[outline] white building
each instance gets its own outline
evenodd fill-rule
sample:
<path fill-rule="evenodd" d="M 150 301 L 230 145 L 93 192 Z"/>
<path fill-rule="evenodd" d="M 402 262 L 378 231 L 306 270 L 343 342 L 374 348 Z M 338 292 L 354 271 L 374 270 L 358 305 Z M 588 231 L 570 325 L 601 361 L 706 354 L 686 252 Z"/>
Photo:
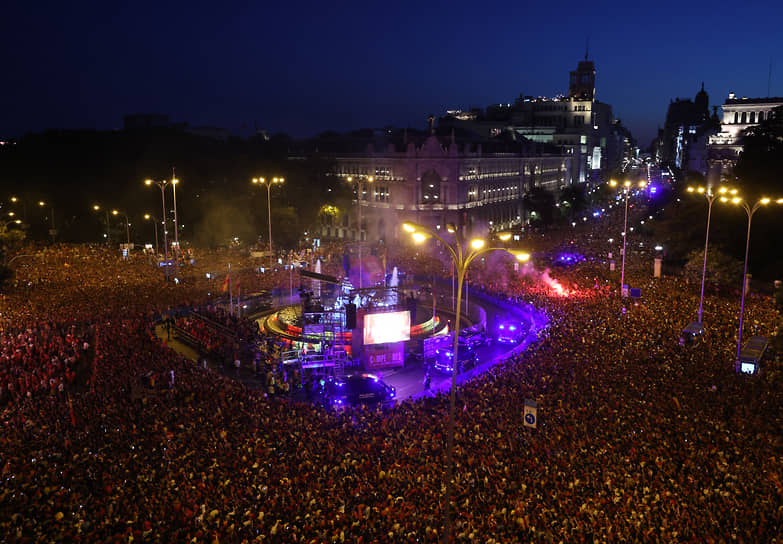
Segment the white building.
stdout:
<path fill-rule="evenodd" d="M 730 93 L 722 108 L 723 112 L 720 132 L 709 137 L 708 152 L 708 166 L 711 174 L 719 177 L 729 172 L 736 164 L 743 149 L 741 139 L 742 131 L 756 125 L 769 118 L 772 110 L 783 105 L 783 98 L 779 97 L 755 98 L 736 98 L 735 93 Z"/>

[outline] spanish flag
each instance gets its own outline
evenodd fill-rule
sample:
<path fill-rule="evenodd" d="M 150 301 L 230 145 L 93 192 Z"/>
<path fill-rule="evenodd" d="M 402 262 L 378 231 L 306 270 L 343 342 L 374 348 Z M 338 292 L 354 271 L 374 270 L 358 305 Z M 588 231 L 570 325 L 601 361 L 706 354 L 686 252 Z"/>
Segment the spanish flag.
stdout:
<path fill-rule="evenodd" d="M 230 273 L 228 273 L 223 283 L 221 290 L 221 292 L 227 292 L 230 282 Z"/>

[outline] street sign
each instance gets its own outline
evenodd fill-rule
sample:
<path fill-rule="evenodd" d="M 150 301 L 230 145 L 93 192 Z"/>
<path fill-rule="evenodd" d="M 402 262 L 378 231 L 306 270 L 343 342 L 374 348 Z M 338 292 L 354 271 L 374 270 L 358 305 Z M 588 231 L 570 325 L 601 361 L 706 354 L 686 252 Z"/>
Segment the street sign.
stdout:
<path fill-rule="evenodd" d="M 537 424 L 537 404 L 534 400 L 530 399 L 525 399 L 524 404 L 524 426 L 527 427 L 536 428 Z"/>
<path fill-rule="evenodd" d="M 633 298 L 640 298 L 641 296 L 641 288 L 630 288 L 630 297 Z"/>

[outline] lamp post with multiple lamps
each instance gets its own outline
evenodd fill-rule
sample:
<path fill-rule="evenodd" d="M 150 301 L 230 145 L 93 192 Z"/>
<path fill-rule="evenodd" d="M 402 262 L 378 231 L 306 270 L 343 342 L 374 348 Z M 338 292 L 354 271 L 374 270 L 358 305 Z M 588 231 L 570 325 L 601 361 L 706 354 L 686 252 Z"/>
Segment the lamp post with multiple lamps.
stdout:
<path fill-rule="evenodd" d="M 168 180 L 162 180 L 156 181 L 148 178 L 144 183 L 148 186 L 155 185 L 159 187 L 161 191 L 162 205 L 162 216 L 164 240 L 164 251 L 165 259 L 168 263 L 168 249 L 167 226 L 167 221 L 166 219 L 167 215 L 165 201 L 165 188 L 172 183 Z"/>
<path fill-rule="evenodd" d="M 157 256 L 159 253 L 158 237 L 157 224 L 157 219 L 151 214 L 147 213 L 143 216 L 145 220 L 151 220 L 154 227 L 155 241 L 155 255 Z"/>
<path fill-rule="evenodd" d="M 701 194 L 705 197 L 708 203 L 708 212 L 706 228 L 706 234 L 703 261 L 703 265 L 700 296 L 699 310 L 697 321 L 702 324 L 704 291 L 709 238 L 710 231 L 711 211 L 713 203 L 717 198 L 730 192 L 736 194 L 736 189 L 730 190 L 726 187 L 720 187 L 717 193 L 713 192 L 711 186 L 705 187 L 688 187 L 687 191 L 691 193 Z"/>
<path fill-rule="evenodd" d="M 359 270 L 359 289 L 363 289 L 363 274 L 362 251 L 363 236 L 362 219 L 362 203 L 364 191 L 363 184 L 361 179 L 357 179 L 356 183 L 357 199 L 357 212 L 358 218 L 357 235 Z M 368 183 L 374 183 L 374 178 L 372 175 L 365 178 Z M 349 176 L 346 178 L 349 183 L 353 182 L 353 176 Z"/>
<path fill-rule="evenodd" d="M 629 181 L 625 181 L 623 185 L 623 190 L 625 194 L 625 204 L 623 236 L 622 264 L 621 267 L 621 296 L 626 296 L 624 278 L 626 255 L 627 226 L 628 210 L 628 199 L 630 190 L 633 184 Z M 644 188 L 647 184 L 643 181 L 639 181 L 638 186 L 640 188 Z M 614 180 L 610 180 L 610 187 L 616 187 L 618 183 Z"/>
<path fill-rule="evenodd" d="M 452 224 L 447 225 L 448 232 L 454 235 L 454 243 L 450 244 L 434 231 L 424 226 L 411 222 L 404 222 L 403 226 L 404 230 L 411 234 L 415 242 L 420 243 L 430 238 L 438 240 L 447 250 L 453 262 L 457 278 L 457 301 L 455 311 L 455 318 L 449 416 L 447 456 L 446 494 L 444 508 L 445 523 L 444 542 L 450 542 L 451 528 L 451 501 L 453 490 L 455 415 L 456 392 L 458 361 L 458 347 L 460 324 L 461 297 L 464 279 L 469 266 L 475 259 L 492 251 L 499 250 L 509 252 L 522 262 L 527 261 L 531 255 L 524 252 L 501 247 L 487 247 L 485 239 L 478 238 L 472 239 L 466 248 L 459 230 Z M 509 241 L 511 233 L 501 233 L 495 236 L 502 242 Z"/>
<path fill-rule="evenodd" d="M 268 232 L 269 242 L 270 264 L 270 269 L 274 268 L 274 262 L 272 240 L 271 204 L 271 189 L 272 185 L 282 184 L 286 180 L 282 177 L 275 177 L 268 179 L 262 177 L 252 178 L 252 183 L 265 186 L 267 190 L 268 214 Z"/>
<path fill-rule="evenodd" d="M 721 202 L 730 202 L 743 208 L 746 213 L 748 220 L 746 239 L 746 243 L 742 281 L 742 288 L 738 336 L 738 342 L 736 358 L 736 371 L 740 371 L 739 364 L 739 360 L 742 343 L 744 308 L 746 290 L 746 284 L 750 237 L 752 218 L 759 208 L 772 202 L 772 199 L 764 197 L 752 204 L 743 200 L 741 197 L 735 196 L 730 198 L 724 196 L 720 198 Z M 778 204 L 783 204 L 783 198 L 779 198 L 774 201 Z"/>

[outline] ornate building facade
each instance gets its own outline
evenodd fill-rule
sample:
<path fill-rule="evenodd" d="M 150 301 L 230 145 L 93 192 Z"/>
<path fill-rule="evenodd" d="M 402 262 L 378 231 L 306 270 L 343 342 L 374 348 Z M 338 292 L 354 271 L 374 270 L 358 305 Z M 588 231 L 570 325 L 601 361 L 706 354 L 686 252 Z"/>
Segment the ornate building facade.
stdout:
<path fill-rule="evenodd" d="M 710 174 L 719 178 L 731 171 L 736 164 L 743 149 L 741 139 L 742 131 L 756 125 L 769 118 L 774 109 L 783 105 L 783 98 L 779 97 L 757 98 L 738 98 L 731 92 L 722 107 L 723 113 L 719 132 L 709 137 L 707 162 Z"/>
<path fill-rule="evenodd" d="M 330 175 L 354 186 L 355 204 L 361 208 L 327 218 L 322 225 L 320 236 L 325 239 L 355 239 L 390 242 L 401 238 L 400 225 L 405 221 L 414 221 L 436 229 L 445 229 L 448 222 L 457 225 L 466 233 L 508 229 L 521 226 L 525 220 L 523 197 L 533 186 L 555 191 L 574 182 L 572 157 L 544 151 L 537 145 L 501 145 L 496 143 L 456 142 L 453 131 L 451 137 L 439 139 L 434 133 L 419 142 L 404 142 L 401 149 L 389 143 L 384 152 L 371 149 L 364 153 L 332 153 L 319 155 L 332 165 Z M 361 213 L 361 227 L 357 221 Z"/>

